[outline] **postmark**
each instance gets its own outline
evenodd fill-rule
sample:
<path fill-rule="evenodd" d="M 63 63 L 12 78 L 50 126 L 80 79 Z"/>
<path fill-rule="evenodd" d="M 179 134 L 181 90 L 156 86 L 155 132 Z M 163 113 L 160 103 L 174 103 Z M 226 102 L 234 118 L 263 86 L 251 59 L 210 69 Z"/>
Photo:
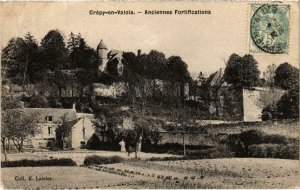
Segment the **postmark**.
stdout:
<path fill-rule="evenodd" d="M 265 4 L 264 5 L 258 4 L 252 4 L 251 7 L 250 35 L 251 39 L 250 40 L 250 53 L 259 53 L 280 54 L 288 54 L 289 42 L 289 5 L 285 5 Z"/>

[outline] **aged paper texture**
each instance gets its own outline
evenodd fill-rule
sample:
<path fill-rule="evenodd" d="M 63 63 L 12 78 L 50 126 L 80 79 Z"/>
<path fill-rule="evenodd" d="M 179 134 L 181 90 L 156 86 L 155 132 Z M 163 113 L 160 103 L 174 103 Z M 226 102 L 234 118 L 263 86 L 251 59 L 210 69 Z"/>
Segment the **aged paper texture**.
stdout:
<path fill-rule="evenodd" d="M 1 188 L 6 189 L 165 189 L 207 189 L 299 188 L 299 41 L 299 2 L 256 1 L 228 2 L 223 1 L 151 2 L 67 2 L 20 2 L 1 2 L 0 12 L 1 66 Z"/>

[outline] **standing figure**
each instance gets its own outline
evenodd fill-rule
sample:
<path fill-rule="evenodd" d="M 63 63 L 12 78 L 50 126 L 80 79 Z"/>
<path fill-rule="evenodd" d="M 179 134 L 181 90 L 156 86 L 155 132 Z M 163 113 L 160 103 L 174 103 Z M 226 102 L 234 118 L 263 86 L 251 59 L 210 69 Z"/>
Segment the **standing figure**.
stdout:
<path fill-rule="evenodd" d="M 121 147 L 121 153 L 122 153 L 126 152 L 125 145 L 125 143 L 123 139 L 122 140 L 119 144 Z"/>
<path fill-rule="evenodd" d="M 134 151 L 132 147 L 130 145 L 127 150 L 128 154 L 128 157 L 130 157 L 130 154 Z"/>
<path fill-rule="evenodd" d="M 140 158 L 141 147 L 142 143 L 142 136 L 140 136 L 137 142 L 136 147 L 135 157 L 138 158 Z"/>

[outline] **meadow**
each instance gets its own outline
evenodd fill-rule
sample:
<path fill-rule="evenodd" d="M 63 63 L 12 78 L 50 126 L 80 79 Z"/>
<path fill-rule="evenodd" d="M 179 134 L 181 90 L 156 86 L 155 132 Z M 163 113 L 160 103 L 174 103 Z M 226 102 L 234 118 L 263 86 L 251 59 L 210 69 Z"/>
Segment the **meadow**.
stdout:
<path fill-rule="evenodd" d="M 299 161 L 295 160 L 272 159 L 250 158 L 231 158 L 229 159 L 177 160 L 167 161 L 127 160 L 121 163 L 102 165 L 79 166 L 67 167 L 30 167 L 2 168 L 2 182 L 5 188 L 13 189 L 26 188 L 38 188 L 42 189 L 57 188 L 76 189 L 111 188 L 294 188 L 299 187 Z M 49 176 L 53 180 L 36 181 L 22 180 L 16 181 L 15 176 L 23 176 L 27 178 L 30 176 Z"/>

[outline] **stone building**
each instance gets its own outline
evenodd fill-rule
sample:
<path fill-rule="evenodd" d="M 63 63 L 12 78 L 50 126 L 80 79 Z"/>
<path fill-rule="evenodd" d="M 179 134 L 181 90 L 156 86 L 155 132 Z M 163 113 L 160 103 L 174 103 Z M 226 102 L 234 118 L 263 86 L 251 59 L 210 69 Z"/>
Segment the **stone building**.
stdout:
<path fill-rule="evenodd" d="M 95 131 L 95 127 L 91 119 L 88 117 L 82 116 L 84 117 L 81 117 L 71 121 L 69 121 L 65 123 L 66 127 L 71 129 L 69 134 L 68 135 L 64 140 L 64 148 L 73 148 L 71 149 L 85 148 L 86 145 L 88 140 L 92 137 L 96 130 Z"/>
<path fill-rule="evenodd" d="M 101 39 L 97 47 L 97 50 L 100 62 L 99 71 L 104 72 L 108 72 L 109 69 L 113 67 L 116 68 L 119 75 L 123 73 L 124 66 L 122 62 L 123 56 L 123 51 L 115 50 L 116 49 L 109 50 L 107 46 L 102 39 Z M 119 97 L 126 94 L 126 89 L 123 83 L 118 82 L 111 85 L 106 85 L 98 83 L 94 83 L 94 92 L 95 96 L 107 97 L 114 98 Z M 152 92 L 160 93 L 165 92 L 169 93 L 171 91 L 166 89 L 170 88 L 170 84 L 166 81 L 157 79 L 149 81 L 144 81 L 147 86 L 151 86 Z M 173 84 L 172 90 L 173 91 L 179 94 L 181 93 L 186 98 L 188 98 L 189 92 L 189 84 L 185 83 L 182 89 L 179 83 L 175 83 L 177 84 Z M 141 97 L 140 89 L 136 88 L 136 94 L 138 98 Z M 136 55 L 141 56 L 141 50 L 138 50 Z"/>
<path fill-rule="evenodd" d="M 211 75 L 207 80 L 206 84 L 208 91 L 209 100 L 208 98 L 209 106 L 209 110 L 210 114 L 213 119 L 218 119 L 238 121 L 244 121 L 248 122 L 255 121 L 261 121 L 261 112 L 268 102 L 277 102 L 284 93 L 284 91 L 277 89 L 272 89 L 265 87 L 241 88 L 235 88 L 232 86 L 227 84 L 223 79 L 224 69 L 221 69 Z M 268 98 L 269 96 L 269 100 L 265 100 Z"/>
<path fill-rule="evenodd" d="M 58 127 L 63 121 L 63 119 L 66 121 L 71 121 L 76 119 L 76 112 L 75 107 L 74 105 L 72 109 L 52 108 L 24 108 L 24 112 L 33 114 L 37 115 L 38 119 L 38 125 L 40 129 L 40 133 L 35 135 L 31 140 L 33 142 L 31 142 L 34 148 L 45 148 L 50 147 L 55 145 L 56 139 L 56 130 Z"/>

